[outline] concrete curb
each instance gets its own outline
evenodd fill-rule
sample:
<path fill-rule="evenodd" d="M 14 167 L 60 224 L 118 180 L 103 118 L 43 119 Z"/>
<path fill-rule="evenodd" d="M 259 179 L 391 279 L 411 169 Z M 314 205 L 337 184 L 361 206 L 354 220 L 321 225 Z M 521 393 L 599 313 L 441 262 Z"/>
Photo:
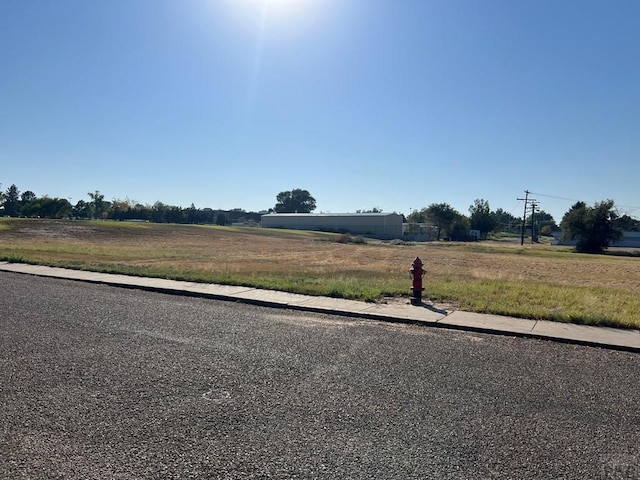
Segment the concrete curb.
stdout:
<path fill-rule="evenodd" d="M 0 271 L 71 280 L 170 294 L 236 302 L 275 308 L 284 308 L 301 311 L 339 315 L 386 322 L 420 325 L 447 329 L 544 340 L 637 353 L 640 353 L 640 330 L 628 330 L 523 319 L 458 311 L 443 311 L 424 304 L 422 308 L 407 304 L 397 305 L 377 304 L 324 297 L 318 297 L 237 286 L 209 284 L 84 271 L 34 265 L 0 262 Z"/>

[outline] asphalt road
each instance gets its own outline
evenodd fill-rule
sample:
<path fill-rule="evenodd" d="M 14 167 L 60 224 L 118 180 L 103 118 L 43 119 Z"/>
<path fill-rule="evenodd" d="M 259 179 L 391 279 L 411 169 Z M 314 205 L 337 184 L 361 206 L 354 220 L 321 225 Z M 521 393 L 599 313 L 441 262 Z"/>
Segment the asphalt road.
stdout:
<path fill-rule="evenodd" d="M 266 478 L 487 479 L 640 479 L 640 355 L 526 339 L 483 335 L 280 310 L 0 272 L 0 479 Z"/>

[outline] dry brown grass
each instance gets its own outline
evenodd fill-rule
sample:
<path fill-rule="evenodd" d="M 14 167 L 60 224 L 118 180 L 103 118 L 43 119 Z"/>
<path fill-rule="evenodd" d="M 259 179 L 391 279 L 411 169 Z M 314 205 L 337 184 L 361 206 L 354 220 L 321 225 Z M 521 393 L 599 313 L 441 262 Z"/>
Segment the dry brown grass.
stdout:
<path fill-rule="evenodd" d="M 167 276 L 185 277 L 185 272 L 191 272 L 194 279 L 204 281 L 239 280 L 269 287 L 273 281 L 273 288 L 294 289 L 296 282 L 321 282 L 330 279 L 350 279 L 355 282 L 377 284 L 375 295 L 405 295 L 410 286 L 408 271 L 413 259 L 418 256 L 424 261 L 427 272 L 425 280 L 436 294 L 438 282 L 454 281 L 461 285 L 494 282 L 493 291 L 509 284 L 525 288 L 537 285 L 547 288 L 594 288 L 630 296 L 631 302 L 640 301 L 640 258 L 573 254 L 568 248 L 498 242 L 485 242 L 478 244 L 431 243 L 395 245 L 374 241 L 363 245 L 337 243 L 332 234 L 296 232 L 277 230 L 104 222 L 79 222 L 11 219 L 0 221 L 0 255 L 4 258 L 70 266 L 106 269 L 128 267 Z M 275 278 L 289 278 L 289 284 L 280 287 Z M 521 316 L 554 316 L 523 312 Z M 345 297 L 358 297 L 359 293 L 345 293 Z M 581 298 L 589 298 L 592 293 L 585 293 Z"/>

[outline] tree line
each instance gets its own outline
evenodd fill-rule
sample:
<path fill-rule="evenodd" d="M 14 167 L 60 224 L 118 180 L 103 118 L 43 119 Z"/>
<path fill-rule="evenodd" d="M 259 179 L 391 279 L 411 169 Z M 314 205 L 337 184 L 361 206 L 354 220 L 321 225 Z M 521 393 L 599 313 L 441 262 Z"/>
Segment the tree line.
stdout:
<path fill-rule="evenodd" d="M 447 203 L 435 203 L 410 213 L 405 219 L 410 234 L 420 234 L 425 227 L 435 231 L 436 239 L 468 240 L 471 230 L 479 231 L 481 239 L 492 233 L 523 233 L 528 227 L 530 236 L 549 235 L 561 231 L 563 240 L 575 240 L 577 252 L 600 253 L 609 245 L 622 237 L 624 231 L 640 231 L 640 221 L 625 214 L 620 214 L 612 200 L 606 200 L 589 207 L 585 202 L 577 202 L 565 213 L 559 227 L 549 213 L 533 210 L 523 220 L 500 208 L 492 210 L 487 200 L 477 198 L 470 207 L 468 216 L 461 213 Z M 33 191 L 20 192 L 14 183 L 4 192 L 0 191 L 0 215 L 49 218 L 103 219 L 126 221 L 146 221 L 158 223 L 212 224 L 223 225 L 234 223 L 259 224 L 261 214 L 240 209 L 230 210 L 197 209 L 193 204 L 189 208 L 167 205 L 159 201 L 151 205 L 143 205 L 128 199 L 107 201 L 99 191 L 89 192 L 87 201 L 79 200 L 74 206 L 65 198 L 37 197 Z M 285 213 L 310 213 L 316 209 L 316 200 L 307 189 L 298 189 L 280 192 L 276 197 L 276 204 L 268 212 Z M 370 212 L 381 213 L 382 209 L 376 208 L 359 213 Z"/>
<path fill-rule="evenodd" d="M 533 211 L 524 219 L 516 217 L 500 208 L 493 211 L 485 199 L 477 199 L 469 208 L 469 216 L 465 216 L 446 203 L 435 203 L 418 211 L 412 212 L 407 218 L 411 233 L 417 233 L 423 223 L 436 229 L 437 241 L 444 237 L 454 240 L 466 240 L 470 230 L 478 230 L 482 238 L 486 238 L 488 234 L 504 232 L 513 233 L 519 232 L 524 236 L 525 228 L 534 240 L 538 235 L 551 235 L 555 232 L 560 232 L 563 240 L 576 242 L 576 251 L 586 253 L 601 253 L 612 243 L 621 239 L 625 231 L 640 231 L 640 221 L 618 211 L 613 200 L 604 200 L 590 207 L 584 202 L 577 202 L 564 214 L 559 227 L 551 215 L 543 211 Z"/>
<path fill-rule="evenodd" d="M 469 208 L 469 215 L 464 215 L 447 203 L 433 203 L 428 206 L 410 213 L 406 218 L 411 233 L 419 233 L 424 224 L 434 229 L 437 240 L 445 238 L 453 240 L 463 240 L 467 239 L 471 230 L 480 231 L 480 237 L 484 239 L 491 233 L 517 233 L 521 230 L 523 222 L 521 217 L 517 217 L 502 209 L 492 210 L 487 200 L 477 198 Z M 551 215 L 543 211 L 537 211 L 526 217 L 524 223 L 538 235 L 549 235 L 560 229 Z"/>
<path fill-rule="evenodd" d="M 552 215 L 535 207 L 528 210 L 529 214 L 523 217 L 517 217 L 502 209 L 492 210 L 487 200 L 477 198 L 470 207 L 468 216 L 461 213 L 447 203 L 434 203 L 419 210 L 414 211 L 404 218 L 408 226 L 407 233 L 416 235 L 434 232 L 438 241 L 444 238 L 452 240 L 466 241 L 470 239 L 470 232 L 476 230 L 484 240 L 491 233 L 519 233 L 524 238 L 526 230 L 533 240 L 540 235 L 551 235 L 560 231 L 562 239 L 576 241 L 576 250 L 580 252 L 599 253 L 623 236 L 623 231 L 640 231 L 640 221 L 629 216 L 620 214 L 612 200 L 606 200 L 589 207 L 583 202 L 578 202 L 565 213 L 558 227 Z M 276 206 L 271 211 L 278 213 L 311 213 L 316 207 L 316 199 L 305 189 L 295 189 L 278 193 Z M 382 213 L 381 209 L 376 207 L 370 210 L 359 210 L 355 213 Z"/>
<path fill-rule="evenodd" d="M 193 204 L 187 208 L 165 204 L 159 201 L 151 205 L 144 205 L 127 199 L 107 201 L 100 191 L 88 192 L 88 200 L 80 200 L 73 206 L 68 199 L 45 196 L 39 197 L 32 191 L 21 192 L 14 183 L 4 192 L 0 191 L 0 215 L 14 217 L 48 218 L 57 219 L 69 218 L 80 219 L 94 219 L 128 221 L 145 221 L 157 223 L 203 224 L 229 225 L 233 223 L 241 223 L 256 224 L 260 222 L 260 214 L 255 212 L 247 212 L 241 209 L 227 210 L 214 210 L 210 208 L 196 208 Z"/>

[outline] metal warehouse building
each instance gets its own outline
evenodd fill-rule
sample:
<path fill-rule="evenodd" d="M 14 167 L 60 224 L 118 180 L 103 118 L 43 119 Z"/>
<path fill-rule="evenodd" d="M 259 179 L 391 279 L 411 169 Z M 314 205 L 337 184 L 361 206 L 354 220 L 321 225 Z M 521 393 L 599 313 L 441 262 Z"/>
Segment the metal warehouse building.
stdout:
<path fill-rule="evenodd" d="M 337 232 L 345 232 L 385 239 L 402 238 L 403 215 L 395 213 L 344 213 L 340 214 L 326 213 L 315 214 L 309 213 L 286 213 L 282 214 L 266 214 L 261 217 L 262 228 L 280 228 Z"/>

